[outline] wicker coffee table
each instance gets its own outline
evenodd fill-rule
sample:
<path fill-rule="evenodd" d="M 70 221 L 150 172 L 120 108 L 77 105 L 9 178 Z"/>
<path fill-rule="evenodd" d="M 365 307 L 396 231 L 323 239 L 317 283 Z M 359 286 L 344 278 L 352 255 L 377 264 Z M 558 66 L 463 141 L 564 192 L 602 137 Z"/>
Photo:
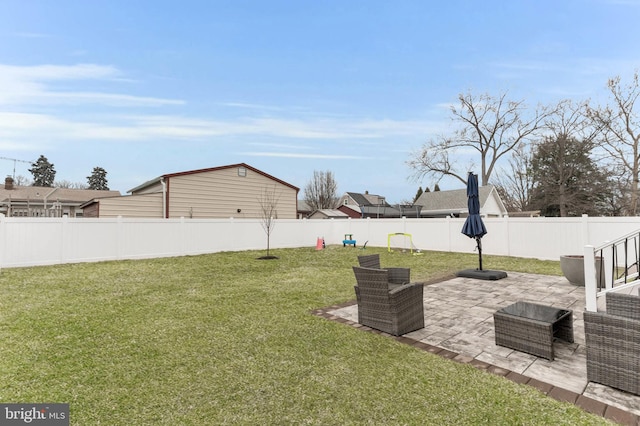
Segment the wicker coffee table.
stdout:
<path fill-rule="evenodd" d="M 528 353 L 551 360 L 554 359 L 553 341 L 555 337 L 571 343 L 574 341 L 573 332 L 573 311 L 527 302 L 520 301 L 494 312 L 495 338 L 496 344 L 502 346 Z"/>

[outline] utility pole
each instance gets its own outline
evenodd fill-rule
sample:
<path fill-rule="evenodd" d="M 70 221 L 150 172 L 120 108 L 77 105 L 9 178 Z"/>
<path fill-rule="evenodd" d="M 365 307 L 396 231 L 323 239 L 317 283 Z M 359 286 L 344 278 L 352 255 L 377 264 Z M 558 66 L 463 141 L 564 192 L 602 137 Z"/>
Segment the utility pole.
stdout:
<path fill-rule="evenodd" d="M 8 160 L 13 161 L 14 165 L 13 166 L 13 178 L 15 181 L 15 174 L 16 162 L 20 162 L 24 163 L 33 164 L 33 162 L 22 160 L 12 158 L 4 157 L 0 157 L 0 159 Z"/>

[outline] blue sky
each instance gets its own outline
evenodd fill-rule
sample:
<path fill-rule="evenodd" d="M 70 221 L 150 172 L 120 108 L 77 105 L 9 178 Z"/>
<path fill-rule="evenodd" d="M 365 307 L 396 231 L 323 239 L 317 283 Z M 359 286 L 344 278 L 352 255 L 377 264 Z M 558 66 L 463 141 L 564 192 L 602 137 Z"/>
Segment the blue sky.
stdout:
<path fill-rule="evenodd" d="M 639 32 L 640 0 L 407 1 L 278 1 L 270 1 L 2 0 L 0 27 L 0 156 L 34 162 L 42 154 L 56 166 L 56 179 L 83 183 L 96 165 L 106 169 L 110 188 L 123 192 L 163 174 L 244 162 L 301 188 L 300 197 L 314 170 L 334 172 L 340 192 L 369 192 L 383 195 L 393 203 L 412 199 L 419 185 L 433 187 L 433 182 L 414 180 L 406 162 L 424 142 L 452 130 L 449 107 L 461 92 L 508 94 L 510 99 L 523 100 L 532 107 L 565 99 L 607 101 L 606 82 L 612 76 L 630 77 L 640 66 Z M 14 162 L 0 159 L 0 174 L 12 175 Z M 31 178 L 27 163 L 16 162 L 16 174 Z M 461 183 L 443 180 L 441 189 L 460 189 Z"/>

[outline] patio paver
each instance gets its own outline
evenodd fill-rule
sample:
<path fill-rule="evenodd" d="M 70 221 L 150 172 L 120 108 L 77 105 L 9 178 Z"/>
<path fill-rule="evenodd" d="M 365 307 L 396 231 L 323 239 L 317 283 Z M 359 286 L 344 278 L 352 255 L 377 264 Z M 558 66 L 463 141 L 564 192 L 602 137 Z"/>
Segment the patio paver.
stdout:
<path fill-rule="evenodd" d="M 640 424 L 640 397 L 599 384 L 587 382 L 586 373 L 586 359 L 583 315 L 585 300 L 584 288 L 572 285 L 563 277 L 508 272 L 508 278 L 496 281 L 487 281 L 459 277 L 424 287 L 425 328 L 404 335 L 401 341 L 410 342 L 416 346 L 461 362 L 466 362 L 519 383 L 526 383 L 557 399 L 571 402 L 588 411 L 610 418 L 615 413 L 615 420 L 628 424 Z M 574 320 L 574 344 L 558 340 L 554 342 L 555 360 L 551 361 L 496 345 L 493 324 L 493 313 L 498 309 L 518 301 L 528 301 L 573 310 Z M 338 319 L 357 326 L 357 306 L 354 301 L 342 306 L 332 307 L 315 312 L 328 318 Z"/>

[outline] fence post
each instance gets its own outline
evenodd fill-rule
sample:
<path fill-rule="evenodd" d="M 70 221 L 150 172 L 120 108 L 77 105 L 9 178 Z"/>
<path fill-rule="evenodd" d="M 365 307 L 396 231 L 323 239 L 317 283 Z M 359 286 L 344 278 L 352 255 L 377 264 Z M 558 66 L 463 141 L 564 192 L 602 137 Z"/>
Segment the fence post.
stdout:
<path fill-rule="evenodd" d="M 180 250 L 179 254 L 182 256 L 189 253 L 189 249 L 187 247 L 187 232 L 186 228 L 185 217 L 184 216 L 180 216 L 180 228 L 179 232 L 180 236 Z"/>
<path fill-rule="evenodd" d="M 504 232 L 505 239 L 504 243 L 507 248 L 505 256 L 511 256 L 511 249 L 510 232 L 510 228 L 511 224 L 510 219 L 508 214 L 502 217 L 503 224 L 504 222 L 505 234 Z"/>
<path fill-rule="evenodd" d="M 116 221 L 116 260 L 122 259 L 122 247 L 125 243 L 122 241 L 124 233 L 123 229 L 123 217 L 120 215 L 118 215 Z"/>
<path fill-rule="evenodd" d="M 445 220 L 447 224 L 447 250 L 448 252 L 452 252 L 452 245 L 451 222 L 451 218 L 448 214 L 445 218 Z"/>
<path fill-rule="evenodd" d="M 596 284 L 595 261 L 594 246 L 586 245 L 584 248 L 584 268 L 585 290 L 585 310 L 592 312 L 597 312 L 597 295 L 598 289 Z"/>
<path fill-rule="evenodd" d="M 61 228 L 60 251 L 60 263 L 67 263 L 68 259 L 67 260 L 68 254 L 66 248 L 70 243 L 70 234 L 68 229 L 69 227 L 68 220 L 68 216 L 63 216 L 61 220 Z"/>
<path fill-rule="evenodd" d="M 590 244 L 589 225 L 589 216 L 586 214 L 582 214 L 581 219 L 582 235 L 583 243 L 581 244 L 585 245 Z"/>

